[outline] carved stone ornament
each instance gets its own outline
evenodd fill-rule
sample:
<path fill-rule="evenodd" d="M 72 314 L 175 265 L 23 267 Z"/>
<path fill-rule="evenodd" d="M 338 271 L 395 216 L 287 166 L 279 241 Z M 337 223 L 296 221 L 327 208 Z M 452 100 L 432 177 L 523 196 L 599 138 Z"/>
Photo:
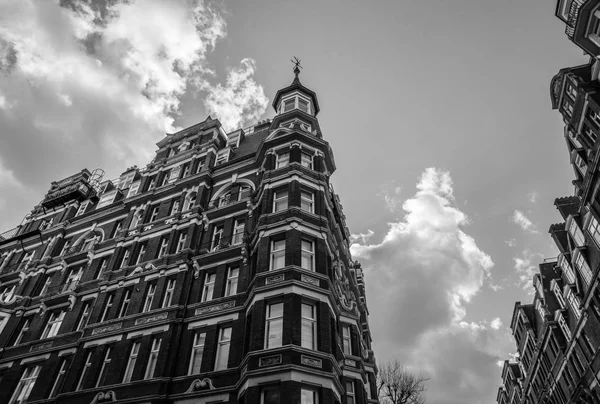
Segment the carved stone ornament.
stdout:
<path fill-rule="evenodd" d="M 351 312 L 357 310 L 356 297 L 352 291 L 351 292 L 349 281 L 346 275 L 346 269 L 343 263 L 337 258 L 333 263 L 335 277 L 334 284 L 334 291 L 339 300 L 341 307 L 347 311 Z"/>
<path fill-rule="evenodd" d="M 313 358 L 306 356 L 302 355 L 301 358 L 301 364 L 317 368 L 322 368 L 322 361 L 321 359 Z"/>
<path fill-rule="evenodd" d="M 111 390 L 112 391 L 102 392 L 98 393 L 91 402 L 90 404 L 95 404 L 111 402 L 116 402 L 117 400 L 116 394 L 115 392 Z"/>
<path fill-rule="evenodd" d="M 263 357 L 259 358 L 259 367 L 263 367 L 277 365 L 282 363 L 282 356 L 280 355 L 275 355 L 273 356 Z"/>
<path fill-rule="evenodd" d="M 230 302 L 223 303 L 216 305 L 206 307 L 198 308 L 195 311 L 195 315 L 199 315 L 209 313 L 211 313 L 227 309 L 235 307 L 235 303 L 234 301 L 230 301 Z"/>
<path fill-rule="evenodd" d="M 214 390 L 215 388 L 212 382 L 209 378 L 205 378 L 201 379 L 196 379 L 192 382 L 190 386 L 186 391 L 185 393 L 191 393 L 199 390 L 208 387 L 208 390 Z"/>
<path fill-rule="evenodd" d="M 277 275 L 266 278 L 265 283 L 267 285 L 273 284 L 277 283 L 282 282 L 286 279 L 285 278 L 284 274 L 279 274 L 281 275 Z"/>

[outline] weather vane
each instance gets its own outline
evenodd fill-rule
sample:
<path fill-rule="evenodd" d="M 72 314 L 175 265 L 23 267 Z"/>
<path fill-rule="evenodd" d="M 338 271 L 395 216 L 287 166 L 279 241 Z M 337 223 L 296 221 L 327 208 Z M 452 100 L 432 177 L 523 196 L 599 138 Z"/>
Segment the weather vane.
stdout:
<path fill-rule="evenodd" d="M 303 68 L 300 63 L 301 63 L 301 59 L 300 61 L 295 55 L 291 61 L 294 65 L 294 70 L 293 70 L 297 78 L 301 70 Z"/>

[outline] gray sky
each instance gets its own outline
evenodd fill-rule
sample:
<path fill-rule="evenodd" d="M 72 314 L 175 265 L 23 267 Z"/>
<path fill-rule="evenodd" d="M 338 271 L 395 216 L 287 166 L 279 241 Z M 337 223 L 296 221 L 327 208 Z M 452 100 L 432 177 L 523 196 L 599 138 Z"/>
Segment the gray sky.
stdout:
<path fill-rule="evenodd" d="M 431 403 L 493 403 L 501 375 L 497 362 L 515 350 L 507 329 L 514 301 L 530 299 L 528 281 L 540 260 L 557 254 L 546 229 L 560 218 L 553 206 L 554 198 L 571 194 L 573 178 L 558 113 L 550 109 L 549 80 L 560 68 L 586 62 L 578 48 L 567 40 L 562 23 L 554 17 L 555 2 L 543 0 L 481 0 L 361 1 L 343 0 L 195 2 L 135 2 L 98 14 L 84 2 L 73 0 L 64 9 L 49 1 L 0 1 L 0 229 L 13 228 L 42 197 L 51 182 L 84 168 L 104 168 L 112 178 L 133 164 L 144 165 L 165 132 L 195 124 L 211 113 L 231 128 L 273 116 L 269 100 L 292 80 L 290 57 L 303 59 L 302 82 L 318 93 L 322 110 L 319 117 L 325 138 L 333 145 L 338 169 L 332 180 L 342 200 L 351 232 L 359 236 L 352 252 L 364 264 L 376 353 L 381 358 L 396 357 L 408 366 L 430 374 L 428 398 Z"/>

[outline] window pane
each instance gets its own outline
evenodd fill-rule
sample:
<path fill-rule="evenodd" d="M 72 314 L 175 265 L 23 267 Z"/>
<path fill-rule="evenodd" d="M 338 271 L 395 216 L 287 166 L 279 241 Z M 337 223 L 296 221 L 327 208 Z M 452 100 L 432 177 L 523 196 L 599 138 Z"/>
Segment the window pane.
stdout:
<path fill-rule="evenodd" d="M 301 404 L 317 404 L 316 397 L 316 392 L 312 390 L 305 389 L 301 389 Z"/>
<path fill-rule="evenodd" d="M 263 404 L 280 404 L 280 391 L 277 389 L 270 389 L 263 392 Z"/>

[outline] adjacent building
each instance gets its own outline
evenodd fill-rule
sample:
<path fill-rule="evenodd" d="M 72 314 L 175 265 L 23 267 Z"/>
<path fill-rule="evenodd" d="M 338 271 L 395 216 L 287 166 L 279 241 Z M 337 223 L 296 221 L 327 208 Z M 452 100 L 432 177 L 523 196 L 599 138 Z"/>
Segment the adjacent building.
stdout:
<path fill-rule="evenodd" d="M 350 258 L 349 234 L 341 204 L 329 181 L 336 167 L 332 150 L 322 134 L 317 117 L 320 109 L 316 93 L 301 84 L 296 67 L 294 81 L 274 95 L 275 118 L 227 134 L 218 120 L 212 118 L 161 139 L 154 159 L 144 168 L 131 167 L 115 180 L 105 180 L 102 170 L 84 170 L 52 184 L 47 194 L 18 227 L 0 235 L 0 403 L 210 403 L 279 404 L 377 403 L 375 359 L 372 352 L 363 274 L 360 264 Z"/>
<path fill-rule="evenodd" d="M 515 303 L 510 327 L 517 346 L 518 358 L 516 362 L 505 361 L 502 373 L 503 386 L 498 391 L 497 402 L 501 404 L 532 403 L 600 403 L 600 290 L 599 285 L 600 251 L 600 181 L 598 173 L 600 154 L 598 139 L 600 132 L 600 84 L 598 77 L 600 66 L 597 58 L 600 54 L 600 0 L 561 0 L 557 2 L 556 14 L 566 25 L 566 35 L 590 56 L 590 62 L 585 65 L 562 69 L 551 81 L 551 95 L 552 107 L 560 112 L 564 121 L 564 136 L 574 175 L 574 195 L 555 199 L 555 205 L 563 220 L 550 226 L 549 232 L 559 251 L 558 258 L 544 260 L 533 280 L 534 296 L 531 303 Z"/>

